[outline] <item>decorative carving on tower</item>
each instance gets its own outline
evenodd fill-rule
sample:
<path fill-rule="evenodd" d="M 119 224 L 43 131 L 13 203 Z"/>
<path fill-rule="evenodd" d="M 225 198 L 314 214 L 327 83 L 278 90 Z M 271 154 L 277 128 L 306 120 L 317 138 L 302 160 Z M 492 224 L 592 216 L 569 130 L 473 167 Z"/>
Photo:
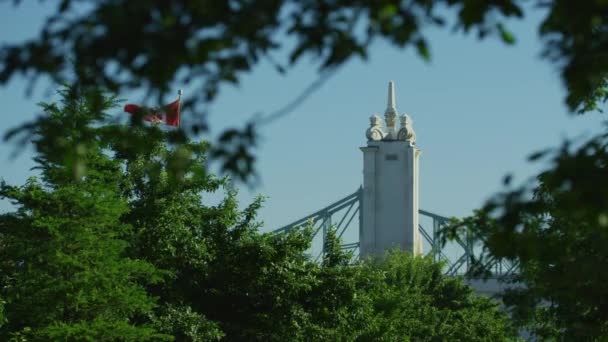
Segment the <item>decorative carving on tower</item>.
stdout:
<path fill-rule="evenodd" d="M 389 81 L 389 87 L 387 108 L 385 112 L 385 118 L 387 129 L 387 133 L 385 139 L 388 140 L 397 140 L 397 132 L 396 128 L 397 118 L 398 114 L 396 108 L 394 92 L 394 81 Z"/>
<path fill-rule="evenodd" d="M 415 145 L 416 140 L 416 136 L 415 132 L 413 128 L 412 119 L 405 113 L 400 116 L 400 129 L 398 133 L 397 139 L 400 140 L 408 141 L 412 146 Z"/>
<path fill-rule="evenodd" d="M 387 109 L 386 107 L 385 115 L 386 129 L 383 129 L 382 124 L 382 119 L 376 113 L 370 117 L 370 127 L 367 129 L 366 134 L 368 141 L 392 141 L 396 140 L 409 142 L 411 146 L 414 146 L 416 142 L 416 135 L 413 128 L 412 119 L 405 113 L 399 117 L 400 127 L 397 129 L 397 122 L 398 112 L 396 108 L 396 104 L 394 90 L 394 82 L 390 80 L 389 84 Z"/>
<path fill-rule="evenodd" d="M 382 140 L 385 136 L 385 134 L 383 130 L 382 129 L 382 121 L 380 117 L 376 114 L 375 114 L 370 117 L 370 127 L 367 129 L 366 134 L 368 141 L 378 141 Z"/>

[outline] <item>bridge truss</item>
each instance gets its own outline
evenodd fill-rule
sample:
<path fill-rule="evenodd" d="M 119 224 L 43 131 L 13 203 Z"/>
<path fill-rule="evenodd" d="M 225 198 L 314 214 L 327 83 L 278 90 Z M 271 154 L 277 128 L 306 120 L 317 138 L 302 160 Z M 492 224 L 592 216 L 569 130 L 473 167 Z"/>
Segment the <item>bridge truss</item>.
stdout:
<path fill-rule="evenodd" d="M 342 249 L 353 251 L 354 256 L 358 259 L 359 249 L 359 243 L 358 239 L 362 221 L 362 187 L 358 190 L 322 209 L 278 229 L 274 230 L 275 233 L 283 233 L 302 228 L 312 221 L 313 228 L 313 246 L 318 246 L 312 249 L 311 254 L 318 260 L 323 254 L 323 247 L 328 230 L 333 227 L 343 242 Z M 445 273 L 451 276 L 466 274 L 472 267 L 471 261 L 476 253 L 480 253 L 480 247 L 476 245 L 474 240 L 470 238 L 458 238 L 442 246 L 438 236 L 441 229 L 446 226 L 449 220 L 448 218 L 425 210 L 419 210 L 420 220 L 419 231 L 424 238 L 423 249 L 436 261 L 442 261 L 446 264 Z M 484 269 L 490 270 L 495 277 L 509 276 L 517 271 L 517 265 L 513 263 L 492 259 L 484 262 Z"/>

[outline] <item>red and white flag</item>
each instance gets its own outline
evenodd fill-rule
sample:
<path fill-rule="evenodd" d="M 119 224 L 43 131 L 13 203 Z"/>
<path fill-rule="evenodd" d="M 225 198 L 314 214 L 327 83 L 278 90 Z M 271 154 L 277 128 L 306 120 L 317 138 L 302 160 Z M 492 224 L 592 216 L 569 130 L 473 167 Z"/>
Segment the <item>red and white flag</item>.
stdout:
<path fill-rule="evenodd" d="M 141 113 L 144 115 L 142 120 L 157 123 L 163 123 L 169 126 L 179 127 L 180 123 L 180 112 L 181 92 L 180 90 L 180 95 L 177 100 L 167 105 L 163 109 L 155 108 L 149 108 L 142 106 L 134 104 L 126 104 L 124 107 L 124 111 L 131 114 L 137 114 Z"/>

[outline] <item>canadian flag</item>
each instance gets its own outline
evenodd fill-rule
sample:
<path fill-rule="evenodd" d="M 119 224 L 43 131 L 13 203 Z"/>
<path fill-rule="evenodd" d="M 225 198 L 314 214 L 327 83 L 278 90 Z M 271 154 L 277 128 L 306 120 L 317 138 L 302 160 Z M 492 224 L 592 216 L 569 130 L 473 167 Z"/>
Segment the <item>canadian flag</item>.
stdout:
<path fill-rule="evenodd" d="M 175 101 L 167 105 L 163 109 L 155 108 L 150 108 L 134 104 L 126 104 L 124 107 L 124 111 L 131 114 L 137 114 L 141 113 L 144 115 L 142 120 L 146 121 L 158 123 L 163 123 L 169 126 L 179 127 L 180 123 L 180 111 L 181 93 L 180 97 Z"/>

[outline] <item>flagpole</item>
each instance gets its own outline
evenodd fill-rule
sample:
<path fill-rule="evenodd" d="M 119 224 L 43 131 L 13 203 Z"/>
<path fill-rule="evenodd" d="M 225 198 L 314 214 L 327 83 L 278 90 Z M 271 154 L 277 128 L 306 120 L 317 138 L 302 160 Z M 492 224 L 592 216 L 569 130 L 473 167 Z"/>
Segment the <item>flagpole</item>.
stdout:
<path fill-rule="evenodd" d="M 181 98 L 183 93 L 182 89 L 179 89 L 178 92 L 178 128 L 180 128 L 181 124 Z"/>

